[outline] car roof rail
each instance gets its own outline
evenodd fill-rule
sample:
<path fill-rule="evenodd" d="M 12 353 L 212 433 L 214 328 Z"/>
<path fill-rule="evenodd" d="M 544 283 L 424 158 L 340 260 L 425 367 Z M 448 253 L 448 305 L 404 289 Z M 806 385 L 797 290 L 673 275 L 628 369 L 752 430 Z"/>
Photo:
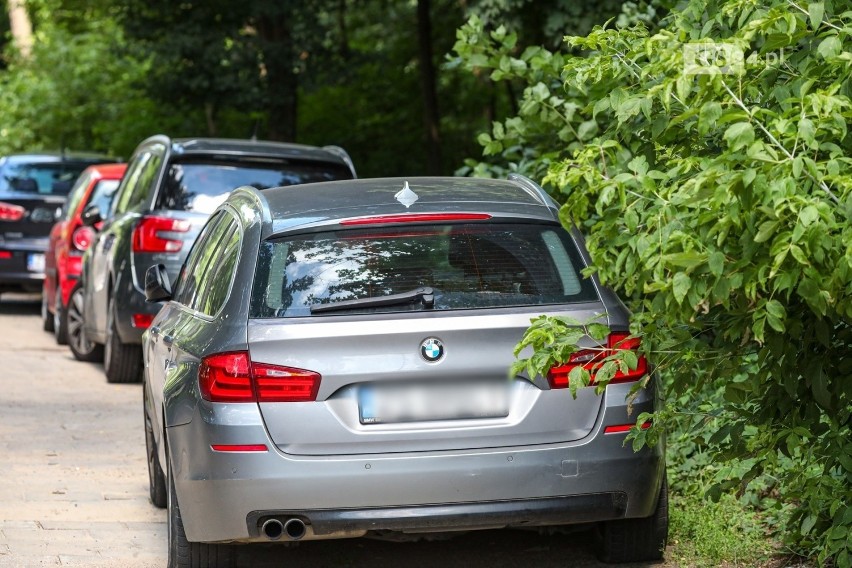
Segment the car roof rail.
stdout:
<path fill-rule="evenodd" d="M 339 146 L 335 145 L 327 145 L 320 148 L 339 157 L 343 160 L 350 170 L 354 178 L 358 178 L 355 168 L 354 164 L 351 158 L 346 150 Z"/>
<path fill-rule="evenodd" d="M 557 212 L 558 219 L 558 205 L 545 191 L 542 187 L 531 179 L 521 174 L 515 173 L 510 173 L 506 179 L 524 190 L 544 206 Z"/>

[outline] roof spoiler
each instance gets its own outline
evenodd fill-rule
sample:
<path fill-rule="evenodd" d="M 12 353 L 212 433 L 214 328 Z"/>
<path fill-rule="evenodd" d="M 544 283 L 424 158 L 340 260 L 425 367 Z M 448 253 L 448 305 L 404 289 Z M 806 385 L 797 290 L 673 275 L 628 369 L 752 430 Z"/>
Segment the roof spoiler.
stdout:
<path fill-rule="evenodd" d="M 342 159 L 352 173 L 353 179 L 358 177 L 352 160 L 348 153 L 342 147 L 334 145 L 328 145 L 321 148 L 321 149 L 328 152 L 333 154 Z"/>
<path fill-rule="evenodd" d="M 554 212 L 554 217 L 558 220 L 559 205 L 549 196 L 541 186 L 529 178 L 523 175 L 515 173 L 508 174 L 507 180 L 519 187 L 529 194 L 537 201 Z"/>

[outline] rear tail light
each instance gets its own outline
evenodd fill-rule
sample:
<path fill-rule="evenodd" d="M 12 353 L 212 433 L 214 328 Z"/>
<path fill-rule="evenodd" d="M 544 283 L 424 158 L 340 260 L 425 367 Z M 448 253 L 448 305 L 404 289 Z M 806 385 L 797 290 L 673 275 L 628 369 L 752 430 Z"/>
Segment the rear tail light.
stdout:
<path fill-rule="evenodd" d="M 152 314 L 138 313 L 132 315 L 132 323 L 133 327 L 141 329 L 147 329 L 151 324 L 155 316 Z"/>
<path fill-rule="evenodd" d="M 14 256 L 13 255 L 11 251 L 0 251 L 0 260 L 6 260 L 10 259 Z"/>
<path fill-rule="evenodd" d="M 569 384 L 569 374 L 575 367 L 583 367 L 591 373 L 591 385 L 595 384 L 595 373 L 601 366 L 606 358 L 622 350 L 638 350 L 640 345 L 640 338 L 630 337 L 628 333 L 616 332 L 609 335 L 606 349 L 583 350 L 573 353 L 566 364 L 552 368 L 547 376 L 549 384 L 552 389 L 568 388 Z M 610 384 L 636 381 L 642 378 L 647 372 L 648 363 L 644 356 L 639 356 L 636 369 L 629 369 L 623 373 L 619 370 L 609 382 Z"/>
<path fill-rule="evenodd" d="M 18 221 L 22 219 L 26 213 L 26 209 L 20 206 L 3 202 L 0 202 L 0 221 Z"/>
<path fill-rule="evenodd" d="M 321 378 L 320 374 L 310 371 L 261 363 L 252 363 L 246 351 L 239 351 L 212 355 L 202 359 L 199 374 L 199 384 L 202 396 L 206 400 L 213 402 L 304 402 L 316 400 Z"/>
<path fill-rule="evenodd" d="M 191 227 L 191 222 L 184 220 L 161 217 L 142 217 L 136 227 L 132 237 L 132 248 L 135 253 L 156 253 L 160 252 L 171 253 L 180 251 L 183 244 L 182 240 L 164 237 L 162 233 L 171 232 L 186 233 Z"/>
<path fill-rule="evenodd" d="M 83 251 L 87 250 L 93 241 L 95 236 L 95 230 L 88 226 L 80 226 L 72 233 L 71 240 L 72 244 L 76 250 Z"/>

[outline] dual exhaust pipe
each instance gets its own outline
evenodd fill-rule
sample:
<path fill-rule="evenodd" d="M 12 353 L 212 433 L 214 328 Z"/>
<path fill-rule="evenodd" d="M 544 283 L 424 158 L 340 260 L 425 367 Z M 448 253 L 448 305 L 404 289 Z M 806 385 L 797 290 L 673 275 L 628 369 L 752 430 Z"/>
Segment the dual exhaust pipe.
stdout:
<path fill-rule="evenodd" d="M 271 541 L 279 541 L 282 537 L 289 541 L 297 541 L 303 538 L 307 531 L 306 525 L 301 519 L 295 518 L 291 518 L 282 523 L 280 520 L 273 518 L 264 522 L 261 527 L 261 531 L 264 536 Z"/>

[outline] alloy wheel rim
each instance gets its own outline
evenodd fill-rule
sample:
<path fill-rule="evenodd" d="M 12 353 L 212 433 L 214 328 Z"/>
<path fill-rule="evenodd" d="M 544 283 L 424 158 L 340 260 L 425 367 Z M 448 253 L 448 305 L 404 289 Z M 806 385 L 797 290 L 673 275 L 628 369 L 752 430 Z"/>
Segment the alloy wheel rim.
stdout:
<path fill-rule="evenodd" d="M 77 351 L 82 354 L 88 354 L 92 349 L 92 343 L 88 341 L 83 331 L 82 306 L 82 294 L 79 290 L 74 292 L 68 307 L 68 334 L 69 340 L 74 346 Z"/>

